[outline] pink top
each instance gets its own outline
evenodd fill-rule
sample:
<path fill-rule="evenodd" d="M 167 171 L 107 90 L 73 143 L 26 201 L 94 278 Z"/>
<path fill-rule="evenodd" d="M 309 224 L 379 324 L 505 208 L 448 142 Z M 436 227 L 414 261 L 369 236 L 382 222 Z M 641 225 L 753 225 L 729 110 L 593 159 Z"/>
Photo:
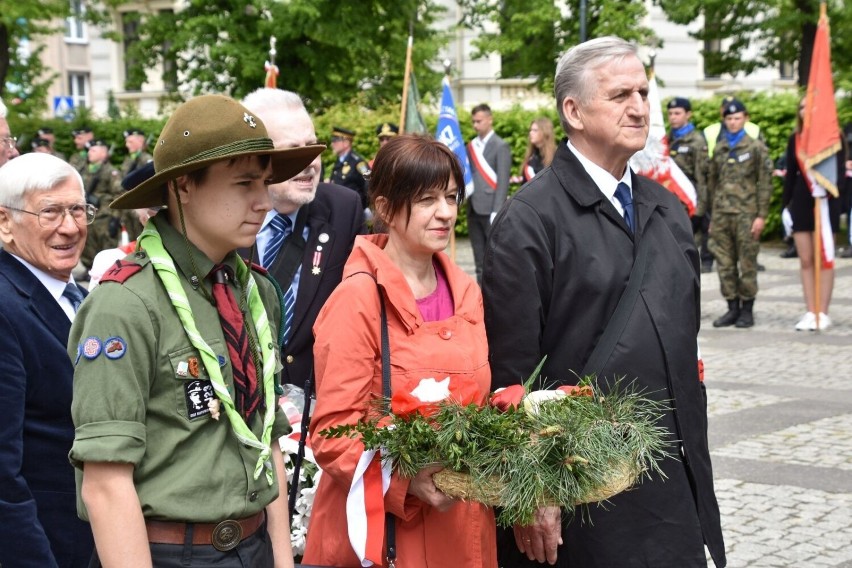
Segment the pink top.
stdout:
<path fill-rule="evenodd" d="M 424 320 L 428 322 L 444 320 L 454 315 L 454 305 L 452 296 L 446 276 L 437 262 L 433 261 L 437 282 L 436 289 L 430 294 L 423 298 L 415 300 Z"/>

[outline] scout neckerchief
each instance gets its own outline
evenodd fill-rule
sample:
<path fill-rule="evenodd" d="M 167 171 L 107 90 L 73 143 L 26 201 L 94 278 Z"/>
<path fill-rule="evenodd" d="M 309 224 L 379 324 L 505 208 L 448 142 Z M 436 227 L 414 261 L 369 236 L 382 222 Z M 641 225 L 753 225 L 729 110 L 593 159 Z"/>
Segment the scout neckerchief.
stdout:
<path fill-rule="evenodd" d="M 138 246 L 147 252 L 159 278 L 162 282 L 192 344 L 199 352 L 216 394 L 223 405 L 237 439 L 241 443 L 259 450 L 260 454 L 254 473 L 254 479 L 258 479 L 262 470 L 266 468 L 266 477 L 269 484 L 273 484 L 273 468 L 271 460 L 271 434 L 275 408 L 274 376 L 275 362 L 271 329 L 254 279 L 243 261 L 236 257 L 236 271 L 238 280 L 245 284 L 249 307 L 262 354 L 262 380 L 266 408 L 264 413 L 262 435 L 259 441 L 235 408 L 233 399 L 224 381 L 216 354 L 204 340 L 199 333 L 188 301 L 173 261 L 163 245 L 161 237 L 154 223 L 148 223 L 140 237 Z"/>

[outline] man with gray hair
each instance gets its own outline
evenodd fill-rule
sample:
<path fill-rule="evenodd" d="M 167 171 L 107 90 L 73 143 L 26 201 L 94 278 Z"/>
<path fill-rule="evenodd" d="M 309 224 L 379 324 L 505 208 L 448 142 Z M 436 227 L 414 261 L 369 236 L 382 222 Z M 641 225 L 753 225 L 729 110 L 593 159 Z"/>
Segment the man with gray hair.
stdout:
<path fill-rule="evenodd" d="M 617 37 L 603 37 L 575 46 L 560 58 L 555 78 L 557 109 L 569 141 L 559 146 L 551 168 L 536 176 L 497 214 L 487 246 L 483 278 L 483 290 L 494 388 L 517 384 L 547 355 L 540 382 L 570 384 L 590 375 L 599 379 L 596 389 L 604 395 L 621 378 L 665 406 L 658 424 L 668 432 L 668 455 L 636 488 L 612 497 L 610 505 L 566 512 L 564 522 L 557 506 L 540 509 L 532 526 L 517 526 L 497 536 L 501 566 L 525 567 L 544 561 L 561 566 L 706 567 L 705 543 L 718 568 L 726 563 L 707 441 L 706 395 L 697 348 L 700 303 L 699 262 L 689 219 L 675 196 L 654 182 L 633 173 L 628 166 L 629 157 L 644 147 L 649 128 L 648 80 L 634 46 Z"/>
<path fill-rule="evenodd" d="M 0 550 L 0 565 L 10 567 L 88 567 L 94 543 L 89 524 L 77 519 L 75 477 L 67 458 L 75 435 L 71 414 L 73 367 L 65 349 L 71 325 L 85 293 L 70 276 L 84 248 L 88 226 L 96 216 L 94 207 L 86 203 L 80 174 L 63 160 L 48 154 L 31 153 L 14 160 L 0 168 L 0 237 L 6 250 L 0 251 L 0 297 L 4 299 L 0 319 L 0 442 Z"/>
<path fill-rule="evenodd" d="M 341 279 L 344 265 L 352 248 L 355 237 L 366 232 L 363 210 L 359 196 L 349 188 L 334 184 L 320 182 L 321 159 L 318 155 L 302 172 L 287 181 L 268 186 L 273 208 L 268 214 L 258 235 L 256 246 L 260 262 L 279 283 L 284 294 L 290 326 L 281 348 L 281 358 L 283 365 L 282 382 L 304 387 L 307 379 L 313 376 L 313 324 L 321 308 Z M 263 121 L 276 148 L 290 148 L 316 144 L 317 138 L 313 123 L 298 94 L 277 89 L 263 88 L 253 92 L 244 99 L 243 104 Z"/>

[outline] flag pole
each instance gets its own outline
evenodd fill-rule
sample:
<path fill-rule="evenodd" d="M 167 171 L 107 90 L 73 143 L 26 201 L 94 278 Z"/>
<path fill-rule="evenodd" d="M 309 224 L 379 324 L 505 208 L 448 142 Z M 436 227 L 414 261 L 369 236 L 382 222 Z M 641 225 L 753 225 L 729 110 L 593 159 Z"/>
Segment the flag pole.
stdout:
<path fill-rule="evenodd" d="M 406 127 L 405 121 L 407 114 L 408 91 L 410 87 L 410 80 L 411 64 L 413 45 L 413 22 L 411 20 L 406 55 L 404 78 L 401 109 L 399 124 L 399 134 L 404 134 Z"/>
<path fill-rule="evenodd" d="M 821 279 L 822 263 L 821 220 L 821 197 L 814 197 L 814 215 L 815 219 L 814 236 L 814 308 L 816 331 L 820 330 L 820 322 L 819 322 L 821 310 L 820 285 Z"/>

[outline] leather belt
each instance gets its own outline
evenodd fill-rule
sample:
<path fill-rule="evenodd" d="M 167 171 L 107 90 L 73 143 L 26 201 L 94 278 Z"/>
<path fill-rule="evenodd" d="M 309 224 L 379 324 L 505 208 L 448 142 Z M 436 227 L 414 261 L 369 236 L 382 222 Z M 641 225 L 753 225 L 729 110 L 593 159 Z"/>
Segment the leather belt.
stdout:
<path fill-rule="evenodd" d="M 186 534 L 190 527 L 192 531 L 192 545 L 212 545 L 218 550 L 225 552 L 233 549 L 243 540 L 254 534 L 263 523 L 265 519 L 265 513 L 262 511 L 250 517 L 237 520 L 226 520 L 219 523 L 189 523 L 146 520 L 147 535 L 150 543 L 165 544 L 184 544 L 186 540 Z"/>

